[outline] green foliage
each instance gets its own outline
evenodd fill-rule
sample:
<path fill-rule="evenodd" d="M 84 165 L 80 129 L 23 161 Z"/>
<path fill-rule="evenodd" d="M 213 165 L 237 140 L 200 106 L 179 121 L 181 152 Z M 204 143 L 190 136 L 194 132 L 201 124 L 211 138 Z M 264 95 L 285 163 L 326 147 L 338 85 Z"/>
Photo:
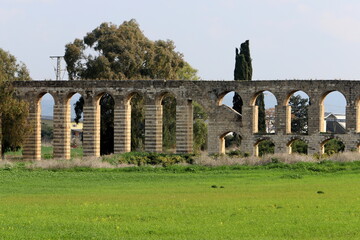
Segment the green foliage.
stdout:
<path fill-rule="evenodd" d="M 24 101 L 13 98 L 14 89 L 11 85 L 11 82 L 17 80 L 31 80 L 28 71 L 23 63 L 18 63 L 15 57 L 0 48 L 0 99 L 1 127 L 2 130 L 0 134 L 1 142 L 1 152 L 2 156 L 6 151 L 12 151 L 21 147 L 28 133 L 31 131 L 29 123 L 27 120 L 28 114 L 28 104 Z"/>
<path fill-rule="evenodd" d="M 292 143 L 291 148 L 292 146 L 292 152 L 295 153 L 303 154 L 307 154 L 307 152 L 308 144 L 305 142 L 301 140 L 296 140 Z"/>
<path fill-rule="evenodd" d="M 42 124 L 41 129 L 41 138 L 42 140 L 51 141 L 53 138 L 53 127 L 50 126 L 46 124 Z"/>
<path fill-rule="evenodd" d="M 256 103 L 255 103 L 258 107 L 258 132 L 261 133 L 266 133 L 266 115 L 265 111 L 264 94 L 262 93 L 260 94 L 259 94 L 256 100 Z"/>
<path fill-rule="evenodd" d="M 240 49 L 240 53 L 238 48 L 236 48 L 235 63 L 234 76 L 234 80 L 252 80 L 252 64 L 251 62 L 252 60 L 250 55 L 249 40 L 246 40 L 245 42 L 241 44 Z"/>
<path fill-rule="evenodd" d="M 103 23 L 92 31 L 86 34 L 83 39 L 75 39 L 73 43 L 70 43 L 65 46 L 65 59 L 70 80 L 87 79 L 106 80 L 151 79 L 164 79 L 171 80 L 186 79 L 195 80 L 200 78 L 196 76 L 197 70 L 192 68 L 188 63 L 184 61 L 183 55 L 175 50 L 174 42 L 169 40 L 163 40 L 151 41 L 142 32 L 136 20 L 124 21 L 120 26 L 109 23 Z M 136 128 L 132 132 L 132 150 L 142 150 L 144 143 L 144 120 L 143 101 L 136 97 L 132 100 L 132 126 Z M 175 129 L 169 129 L 170 126 L 174 127 L 175 115 L 172 115 L 166 119 L 165 124 L 168 124 L 164 130 L 165 147 L 169 147 L 174 145 L 173 137 L 168 135 L 173 133 Z M 109 123 L 109 129 L 102 129 L 107 127 L 107 125 L 102 125 L 101 136 L 103 140 L 107 139 L 104 145 L 110 148 L 113 134 L 109 134 L 113 123 Z M 76 105 L 76 109 L 77 118 L 81 117 L 83 101 L 80 99 Z M 113 107 L 108 103 L 101 108 L 110 107 L 102 112 L 110 113 Z M 109 153 L 113 149 L 104 149 L 101 153 Z M 101 118 L 109 120 L 113 118 L 107 115 Z M 163 109 L 165 113 L 172 110 Z"/>
<path fill-rule="evenodd" d="M 333 153 L 343 152 L 345 148 L 345 146 L 342 141 L 339 140 L 335 138 L 333 138 L 326 142 L 324 146 L 325 151 L 325 154 L 330 155 L 335 154 Z"/>
<path fill-rule="evenodd" d="M 131 150 L 134 151 L 143 151 L 144 149 L 145 137 L 145 115 L 144 102 L 144 98 L 139 94 L 135 94 L 132 98 L 130 103 L 131 105 Z"/>
<path fill-rule="evenodd" d="M 225 147 L 228 148 L 239 148 L 241 144 L 241 139 L 240 135 L 237 135 L 239 134 L 232 132 L 234 133 L 228 134 L 224 137 L 225 143 Z"/>
<path fill-rule="evenodd" d="M 163 147 L 165 151 L 169 150 L 171 151 L 175 151 L 176 145 L 176 101 L 175 97 L 171 95 L 168 95 L 163 98 L 162 102 L 163 108 Z"/>
<path fill-rule="evenodd" d="M 295 95 L 292 95 L 289 100 L 289 104 L 291 107 L 291 113 L 292 117 L 291 122 L 291 131 L 294 133 L 307 133 L 308 117 L 308 100 L 307 98 L 303 98 L 299 95 L 293 96 Z"/>
<path fill-rule="evenodd" d="M 262 156 L 266 154 L 274 154 L 274 148 L 275 146 L 273 142 L 269 140 L 264 140 L 262 141 L 258 144 L 259 156 Z"/>
<path fill-rule="evenodd" d="M 114 100 L 110 94 L 105 93 L 101 98 L 100 100 L 101 112 L 101 119 L 100 142 L 100 151 L 101 155 L 105 155 L 108 154 L 113 153 L 114 149 L 114 107 L 115 103 Z"/>
<path fill-rule="evenodd" d="M 240 53 L 238 48 L 236 48 L 235 60 L 234 79 L 235 80 L 252 80 L 252 66 L 250 54 L 249 44 L 249 40 L 248 40 L 241 44 L 240 49 Z M 233 99 L 233 109 L 242 114 L 242 110 L 243 102 L 239 94 L 235 93 Z"/>
<path fill-rule="evenodd" d="M 191 164 L 195 161 L 193 160 L 194 155 L 188 154 L 184 154 L 180 155 L 176 154 L 166 154 L 154 153 L 134 152 L 130 152 L 132 153 L 116 154 L 103 157 L 103 161 L 105 161 L 115 165 L 118 164 L 133 164 L 138 166 L 151 165 L 156 165 L 167 166 L 180 163 L 186 163 Z"/>
<path fill-rule="evenodd" d="M 240 45 L 240 51 L 236 47 L 234 76 L 234 80 L 252 80 L 252 75 L 253 71 L 252 66 L 252 60 L 250 55 L 249 40 L 247 40 Z M 265 116 L 265 111 L 264 96 L 262 92 L 256 99 L 256 103 L 259 107 L 258 112 L 259 112 L 258 121 L 258 130 L 261 134 L 266 132 Z M 242 114 L 242 110 L 243 102 L 239 94 L 235 93 L 233 99 L 233 109 Z"/>

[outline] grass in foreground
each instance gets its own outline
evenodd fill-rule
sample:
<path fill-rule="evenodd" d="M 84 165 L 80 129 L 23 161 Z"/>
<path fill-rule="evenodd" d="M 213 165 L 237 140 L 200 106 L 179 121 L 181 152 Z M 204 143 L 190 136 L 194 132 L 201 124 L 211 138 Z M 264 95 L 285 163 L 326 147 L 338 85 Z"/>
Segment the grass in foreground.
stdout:
<path fill-rule="evenodd" d="M 0 239 L 359 239 L 360 164 L 356 162 L 350 163 L 335 163 L 325 162 L 320 164 L 310 163 L 288 164 L 274 163 L 263 166 L 231 166 L 214 168 L 195 166 L 172 166 L 165 168 L 139 167 L 116 169 L 100 169 L 78 168 L 52 171 L 46 170 L 26 170 L 22 164 L 11 168 L 4 167 L 0 171 Z"/>

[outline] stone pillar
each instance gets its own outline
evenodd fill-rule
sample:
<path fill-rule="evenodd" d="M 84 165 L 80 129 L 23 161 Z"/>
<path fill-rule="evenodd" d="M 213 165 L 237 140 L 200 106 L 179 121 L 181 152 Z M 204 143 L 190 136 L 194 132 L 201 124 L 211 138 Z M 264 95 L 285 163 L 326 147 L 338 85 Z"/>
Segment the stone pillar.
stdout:
<path fill-rule="evenodd" d="M 146 103 L 145 108 L 145 151 L 148 152 L 158 152 L 158 153 L 162 152 L 162 140 L 163 136 L 162 132 L 163 122 L 162 124 L 163 111 L 161 103 L 155 103 L 155 101 L 153 101 L 151 105 L 151 103 Z"/>
<path fill-rule="evenodd" d="M 346 106 L 346 128 L 347 132 L 356 132 L 357 130 L 357 109 L 355 105 L 354 104 L 350 104 Z"/>
<path fill-rule="evenodd" d="M 322 148 L 321 143 L 320 143 L 315 139 L 310 139 L 308 143 L 308 155 L 318 154 L 322 154 Z"/>
<path fill-rule="evenodd" d="M 66 99 L 56 100 L 54 107 L 54 125 L 53 132 L 54 136 L 53 145 L 54 148 L 53 153 L 54 158 L 61 159 L 70 159 L 70 143 L 71 139 L 70 116 L 70 110 L 69 103 Z"/>
<path fill-rule="evenodd" d="M 208 124 L 208 153 L 211 154 L 218 154 L 225 153 L 225 141 L 220 139 L 216 130 L 217 125 L 216 124 L 215 122 L 211 121 Z"/>
<path fill-rule="evenodd" d="M 324 109 L 323 104 L 316 101 L 313 101 L 311 105 L 308 106 L 308 133 L 309 135 L 313 134 L 317 134 L 320 132 L 321 132 L 325 131 L 324 124 Z"/>
<path fill-rule="evenodd" d="M 292 133 L 291 124 L 291 108 L 292 110 L 291 106 L 287 105 L 286 108 L 286 114 L 285 118 L 286 120 L 285 124 L 286 128 L 286 134 L 290 134 Z M 291 152 L 290 153 L 291 155 Z"/>
<path fill-rule="evenodd" d="M 287 119 L 287 106 L 282 106 L 276 105 L 275 108 L 275 128 L 276 134 L 282 134 L 280 135 L 286 134 L 287 130 L 286 117 Z M 290 124 L 290 128 L 291 129 L 291 126 Z M 291 107 L 290 110 L 291 112 Z M 290 132 L 292 131 L 290 130 Z"/>
<path fill-rule="evenodd" d="M 100 157 L 100 106 L 98 101 L 91 99 L 84 99 L 84 103 L 83 114 L 84 118 L 83 123 L 83 146 L 84 156 L 91 157 L 89 156 L 96 157 Z"/>
<path fill-rule="evenodd" d="M 191 101 L 187 101 L 183 103 L 180 104 L 180 101 L 177 101 L 176 112 L 176 152 L 179 153 L 189 153 L 193 152 L 193 108 L 192 103 Z"/>
<path fill-rule="evenodd" d="M 280 141 L 279 140 L 275 141 L 273 140 L 274 145 L 275 145 L 274 149 L 274 153 L 277 154 L 284 153 L 288 154 L 290 152 L 288 146 L 285 144 L 284 144 Z"/>
<path fill-rule="evenodd" d="M 114 152 L 115 154 L 120 153 L 130 152 L 131 150 L 131 107 L 130 102 L 118 101 L 116 101 L 114 108 Z"/>
<path fill-rule="evenodd" d="M 259 106 L 256 105 L 252 106 L 252 133 L 258 133 L 258 107 Z"/>
<path fill-rule="evenodd" d="M 356 131 L 357 133 L 360 132 L 360 101 L 357 101 L 356 108 Z"/>
<path fill-rule="evenodd" d="M 29 134 L 24 143 L 23 152 L 23 160 L 27 161 L 36 160 L 41 160 L 41 116 L 40 118 L 41 112 L 41 108 L 40 99 L 36 99 L 36 100 L 29 102 L 29 112 L 28 121 L 30 124 L 31 130 L 32 130 Z"/>

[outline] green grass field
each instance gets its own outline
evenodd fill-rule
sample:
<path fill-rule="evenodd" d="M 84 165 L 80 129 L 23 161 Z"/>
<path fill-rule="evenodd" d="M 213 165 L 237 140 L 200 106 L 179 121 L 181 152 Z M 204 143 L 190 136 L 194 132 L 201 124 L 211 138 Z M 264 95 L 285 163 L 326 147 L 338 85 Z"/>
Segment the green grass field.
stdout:
<path fill-rule="evenodd" d="M 192 239 L 360 239 L 360 171 L 357 165 L 349 170 L 330 172 L 301 170 L 300 167 L 294 170 L 275 168 L 267 169 L 263 167 L 243 168 L 226 167 L 222 168 L 185 167 L 177 166 L 155 169 L 150 167 L 119 169 L 76 169 L 52 171 L 46 170 L 28 170 L 21 168 L 4 168 L 0 170 L 0 239 Z"/>

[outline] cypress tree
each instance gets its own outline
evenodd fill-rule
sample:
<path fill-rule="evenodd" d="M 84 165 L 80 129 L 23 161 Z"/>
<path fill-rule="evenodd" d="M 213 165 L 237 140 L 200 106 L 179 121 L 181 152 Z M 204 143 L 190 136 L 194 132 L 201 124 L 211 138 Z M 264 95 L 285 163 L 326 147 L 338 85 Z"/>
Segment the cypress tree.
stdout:
<path fill-rule="evenodd" d="M 236 48 L 234 78 L 235 81 L 248 80 L 252 80 L 252 71 L 253 73 L 252 67 L 249 44 L 249 40 L 247 40 L 240 45 L 240 52 L 238 48 Z M 255 104 L 259 106 L 258 128 L 259 132 L 266 132 L 265 119 L 265 112 L 264 95 L 260 94 L 257 99 Z M 233 109 L 237 111 L 242 115 L 242 107 L 243 103 L 241 98 L 239 94 L 235 93 L 233 99 Z"/>

